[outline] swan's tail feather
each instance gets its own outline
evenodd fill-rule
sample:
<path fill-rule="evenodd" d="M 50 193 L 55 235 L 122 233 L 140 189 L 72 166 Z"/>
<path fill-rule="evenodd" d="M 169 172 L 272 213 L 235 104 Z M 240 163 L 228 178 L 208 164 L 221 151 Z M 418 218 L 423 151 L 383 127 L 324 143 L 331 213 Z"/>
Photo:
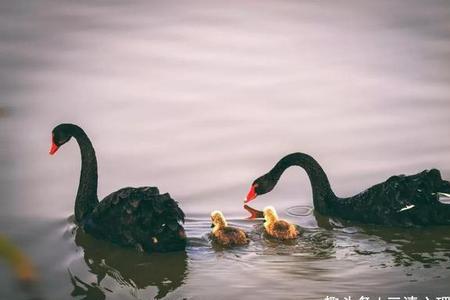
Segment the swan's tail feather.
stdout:
<path fill-rule="evenodd" d="M 437 194 L 436 192 L 439 202 L 440 202 L 444 204 L 450 204 L 450 182 L 443 180 L 439 189 L 438 190 Z"/>
<path fill-rule="evenodd" d="M 440 198 L 442 197 L 445 198 L 450 198 L 450 194 L 448 193 L 439 192 L 437 193 Z"/>
<path fill-rule="evenodd" d="M 449 193 L 445 193 L 439 192 L 437 193 L 439 202 L 443 204 L 450 205 L 450 195 Z"/>
<path fill-rule="evenodd" d="M 397 212 L 401 212 L 409 210 L 415 207 L 415 205 L 408 205 L 404 207 Z"/>

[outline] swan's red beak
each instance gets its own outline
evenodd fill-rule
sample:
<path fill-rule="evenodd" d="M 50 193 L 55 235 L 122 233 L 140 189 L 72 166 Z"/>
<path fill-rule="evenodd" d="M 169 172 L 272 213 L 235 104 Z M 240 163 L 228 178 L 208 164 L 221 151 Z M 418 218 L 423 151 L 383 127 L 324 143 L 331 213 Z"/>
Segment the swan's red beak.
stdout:
<path fill-rule="evenodd" d="M 251 215 L 247 218 L 249 219 L 264 218 L 264 215 L 262 211 L 259 211 L 247 205 L 244 205 L 244 209 L 246 209 Z"/>
<path fill-rule="evenodd" d="M 52 155 L 56 153 L 58 149 L 58 146 L 54 143 L 53 139 L 52 141 L 51 147 L 49 153 L 51 155 Z"/>
<path fill-rule="evenodd" d="M 252 185 L 252 186 L 250 190 L 247 195 L 246 200 L 245 199 L 244 203 L 248 203 L 249 202 L 257 197 L 257 193 L 255 191 L 255 185 Z"/>

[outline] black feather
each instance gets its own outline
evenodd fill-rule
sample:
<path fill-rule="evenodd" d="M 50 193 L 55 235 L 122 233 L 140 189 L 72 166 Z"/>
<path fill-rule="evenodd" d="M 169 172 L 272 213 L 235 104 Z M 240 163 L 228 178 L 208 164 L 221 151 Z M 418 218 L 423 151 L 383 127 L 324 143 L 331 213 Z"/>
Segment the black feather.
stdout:
<path fill-rule="evenodd" d="M 184 214 L 178 206 L 176 201 L 171 198 L 169 194 L 160 194 L 156 188 L 142 187 L 137 188 L 127 187 L 113 193 L 104 198 L 93 211 L 84 223 L 84 230 L 98 238 L 112 241 L 117 244 L 135 247 L 141 246 L 145 251 L 164 251 L 184 249 L 186 242 L 183 228 L 180 223 L 184 222 Z"/>

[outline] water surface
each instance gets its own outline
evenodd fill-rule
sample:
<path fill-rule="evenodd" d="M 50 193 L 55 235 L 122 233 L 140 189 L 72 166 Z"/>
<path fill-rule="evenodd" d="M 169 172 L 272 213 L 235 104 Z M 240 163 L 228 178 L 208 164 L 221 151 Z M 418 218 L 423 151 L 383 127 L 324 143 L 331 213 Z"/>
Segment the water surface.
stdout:
<path fill-rule="evenodd" d="M 0 272 L 0 299 L 147 299 L 151 298 L 186 299 L 322 299 L 327 296 L 450 296 L 450 244 L 449 227 L 400 229 L 346 224 L 311 214 L 299 218 L 285 213 L 293 205 L 312 206 L 311 189 L 304 171 L 290 168 L 274 191 L 253 203 L 258 208 L 274 204 L 281 216 L 304 227 L 302 236 L 296 243 L 279 244 L 262 237 L 261 222 L 247 220 L 241 203 L 253 179 L 269 170 L 276 161 L 288 152 L 299 151 L 311 154 L 323 165 L 338 196 L 353 195 L 395 174 L 410 174 L 437 166 L 445 178 L 450 179 L 450 4 L 446 1 L 328 1 L 182 1 L 17 1 L 0 1 L 0 188 L 1 192 L 0 229 L 32 258 L 41 276 L 38 285 L 31 290 L 21 289 L 3 263 Z M 75 142 L 67 143 L 54 158 L 48 155 L 51 128 L 62 122 L 75 122 L 85 129 L 93 141 L 99 160 L 99 198 L 124 186 L 155 185 L 178 200 L 188 216 L 186 227 L 190 245 L 184 253 L 142 255 L 95 239 L 75 229 L 72 217 L 80 166 L 79 152 Z M 225 251 L 211 246 L 206 234 L 210 229 L 209 212 L 220 208 L 234 225 L 245 228 L 253 237 L 250 246 Z"/>

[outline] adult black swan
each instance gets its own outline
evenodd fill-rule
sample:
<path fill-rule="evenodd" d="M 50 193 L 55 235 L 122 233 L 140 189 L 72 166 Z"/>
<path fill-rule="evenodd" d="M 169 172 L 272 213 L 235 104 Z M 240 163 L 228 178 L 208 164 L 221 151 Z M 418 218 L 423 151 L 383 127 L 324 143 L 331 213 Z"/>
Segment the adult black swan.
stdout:
<path fill-rule="evenodd" d="M 442 179 L 439 171 L 435 169 L 427 170 L 414 175 L 407 176 L 403 175 L 393 176 L 381 183 L 373 186 L 361 193 L 351 197 L 345 198 L 337 197 L 332 190 L 327 176 L 322 168 L 315 159 L 305 153 L 293 153 L 284 157 L 267 173 L 254 181 L 245 201 L 246 203 L 261 195 L 269 192 L 274 188 L 284 171 L 291 166 L 300 166 L 306 171 L 311 182 L 314 207 L 321 214 L 364 223 L 398 226 L 427 225 L 450 225 L 450 206 L 439 201 L 440 193 L 450 193 L 450 183 Z M 259 216 L 260 212 L 247 207 L 253 216 Z"/>
<path fill-rule="evenodd" d="M 184 222 L 184 213 L 178 206 L 176 201 L 172 199 L 168 193 L 160 194 L 157 187 L 141 187 L 137 188 L 127 187 L 112 193 L 99 202 L 97 195 L 97 184 L 98 180 L 96 155 L 90 140 L 84 131 L 75 124 L 60 124 L 52 130 L 52 145 L 49 153 L 53 155 L 59 147 L 69 141 L 72 136 L 76 139 L 80 147 L 82 164 L 80 180 L 75 203 L 75 220 L 85 231 L 97 238 L 107 240 L 119 245 L 136 248 L 140 251 L 151 251 L 164 252 L 185 249 L 186 241 L 185 231 L 180 222 Z"/>

